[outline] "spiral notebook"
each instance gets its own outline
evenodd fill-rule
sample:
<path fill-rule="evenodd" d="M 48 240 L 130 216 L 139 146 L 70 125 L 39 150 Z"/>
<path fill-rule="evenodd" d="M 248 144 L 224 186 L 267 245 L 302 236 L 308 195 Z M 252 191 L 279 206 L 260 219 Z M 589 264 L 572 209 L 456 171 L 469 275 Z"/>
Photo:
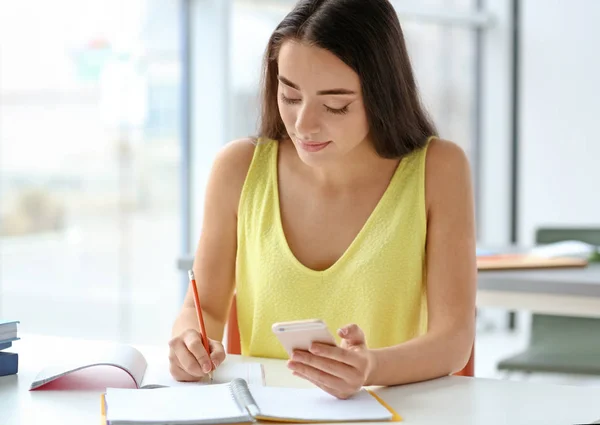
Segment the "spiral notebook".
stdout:
<path fill-rule="evenodd" d="M 290 422 L 304 423 L 315 422 L 390 421 L 401 421 L 401 417 L 375 394 L 364 389 L 350 399 L 340 400 L 317 388 L 302 389 L 294 388 L 269 387 L 249 385 L 242 379 L 235 379 L 229 383 L 198 387 L 174 387 L 143 390 L 116 388 L 108 388 L 102 399 L 102 409 L 103 423 L 110 425 L 126 425 L 229 424 L 248 423 L 257 421 Z"/>

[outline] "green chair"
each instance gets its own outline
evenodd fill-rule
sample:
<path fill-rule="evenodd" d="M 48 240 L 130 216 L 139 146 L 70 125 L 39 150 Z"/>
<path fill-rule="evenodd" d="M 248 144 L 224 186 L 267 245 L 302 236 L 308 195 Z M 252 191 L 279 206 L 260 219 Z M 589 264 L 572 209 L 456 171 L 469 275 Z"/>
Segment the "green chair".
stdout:
<path fill-rule="evenodd" d="M 523 372 L 528 373 L 535 372 L 600 375 L 600 319 L 593 318 L 571 317 L 542 314 L 532 314 L 532 320 L 530 341 L 528 348 L 523 352 L 500 361 L 497 366 L 498 370 L 509 372 Z M 543 244 L 558 242 L 568 240 L 576 240 L 600 246 L 600 228 L 544 228 L 536 231 L 536 243 Z"/>

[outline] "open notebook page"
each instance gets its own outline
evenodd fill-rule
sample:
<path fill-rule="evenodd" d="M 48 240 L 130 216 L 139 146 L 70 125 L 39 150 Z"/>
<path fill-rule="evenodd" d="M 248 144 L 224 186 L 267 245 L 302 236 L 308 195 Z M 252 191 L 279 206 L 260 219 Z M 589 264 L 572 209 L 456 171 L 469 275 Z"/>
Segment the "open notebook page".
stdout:
<path fill-rule="evenodd" d="M 251 386 L 250 389 L 254 399 L 260 410 L 260 417 L 265 419 L 274 418 L 293 420 L 333 422 L 331 421 L 392 420 L 392 413 L 364 389 L 348 400 L 341 400 L 334 397 L 317 388 L 300 389 L 292 388 L 262 387 L 255 387 Z"/>
<path fill-rule="evenodd" d="M 65 375 L 85 368 L 100 365 L 113 365 L 124 369 L 131 375 L 138 385 L 140 384 L 147 368 L 147 363 L 143 355 L 136 349 L 127 345 L 113 344 L 109 345 L 87 344 L 83 343 L 75 346 L 76 347 L 64 353 L 63 358 L 59 361 L 48 365 L 41 370 L 36 376 L 31 384 L 30 389 L 34 389 Z"/>
<path fill-rule="evenodd" d="M 246 413 L 242 411 L 233 398 L 228 384 L 220 385 L 177 387 L 173 388 L 161 388 L 150 390 L 136 390 L 108 388 L 106 393 L 107 423 L 128 423 L 225 423 L 248 422 L 250 419 Z"/>
<path fill-rule="evenodd" d="M 237 378 L 241 378 L 251 385 L 264 386 L 264 376 L 262 364 L 258 363 L 228 362 L 226 361 L 217 368 L 213 373 L 213 380 L 212 385 L 216 384 L 227 383 Z M 148 367 L 142 383 L 142 388 L 148 388 L 164 386 L 174 387 L 181 386 L 190 386 L 209 383 L 207 378 L 199 382 L 180 382 L 175 380 L 171 375 L 166 365 L 154 365 L 152 362 Z"/>

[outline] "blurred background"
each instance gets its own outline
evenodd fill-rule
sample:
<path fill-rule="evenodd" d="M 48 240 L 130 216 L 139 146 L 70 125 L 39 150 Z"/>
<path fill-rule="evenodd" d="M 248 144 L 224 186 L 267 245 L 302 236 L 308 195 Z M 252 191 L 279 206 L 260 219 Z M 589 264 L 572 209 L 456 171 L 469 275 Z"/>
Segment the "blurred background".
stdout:
<path fill-rule="evenodd" d="M 193 252 L 199 234 L 206 177 L 216 151 L 230 139 L 256 134 L 258 111 L 258 83 L 262 55 L 270 33 L 295 3 L 290 0 L 93 0 L 17 1 L 0 0 L 0 318 L 21 320 L 21 332 L 116 340 L 135 343 L 165 343 L 188 281 L 177 263 Z M 600 146 L 595 140 L 595 120 L 600 110 L 600 34 L 595 25 L 600 19 L 600 2 L 591 0 L 393 0 L 400 17 L 422 96 L 443 137 L 459 143 L 470 157 L 476 191 L 478 242 L 483 246 L 534 245 L 539 227 L 600 227 L 600 199 L 598 185 Z M 503 358 L 526 347 L 531 335 L 531 313 L 526 309 L 481 308 L 478 313 L 476 376 L 505 377 L 495 366 Z M 584 376 L 549 375 L 548 379 L 588 382 Z"/>

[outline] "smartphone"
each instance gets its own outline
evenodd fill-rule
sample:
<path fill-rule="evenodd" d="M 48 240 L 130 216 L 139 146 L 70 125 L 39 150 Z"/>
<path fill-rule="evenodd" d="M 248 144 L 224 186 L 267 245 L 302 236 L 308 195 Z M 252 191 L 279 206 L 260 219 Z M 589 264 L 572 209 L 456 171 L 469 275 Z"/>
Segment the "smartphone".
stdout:
<path fill-rule="evenodd" d="M 272 330 L 290 357 L 294 350 L 301 350 L 308 351 L 313 342 L 318 342 L 331 345 L 337 345 L 334 338 L 323 321 L 318 319 L 312 319 L 308 320 L 304 320 L 274 323 L 272 326 Z"/>

